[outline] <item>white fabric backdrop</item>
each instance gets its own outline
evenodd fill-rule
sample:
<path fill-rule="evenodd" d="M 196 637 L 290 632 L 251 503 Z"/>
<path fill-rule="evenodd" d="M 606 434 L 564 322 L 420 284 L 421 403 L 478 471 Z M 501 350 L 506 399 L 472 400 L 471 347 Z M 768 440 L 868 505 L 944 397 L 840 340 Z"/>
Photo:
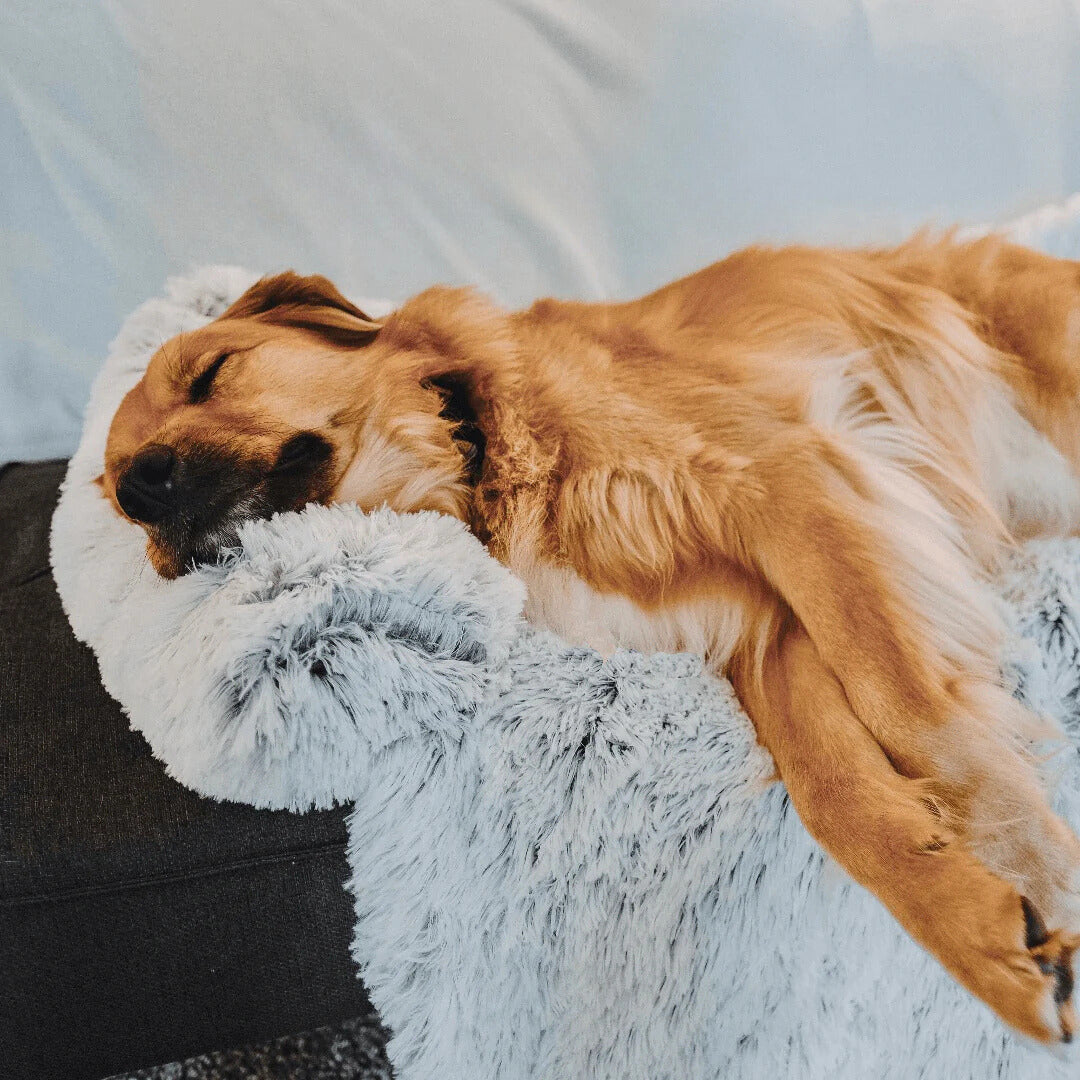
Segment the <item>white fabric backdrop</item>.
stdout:
<path fill-rule="evenodd" d="M 1001 219 L 1080 190 L 1080 0 L 612 0 L 184 0 L 4 0 L 0 22 L 0 460 L 70 452 L 91 377 L 123 315 L 172 273 L 207 261 L 328 273 L 354 294 L 401 297 L 435 280 L 476 283 L 512 304 L 546 293 L 589 297 L 633 295 L 754 239 L 888 240 L 922 223 Z"/>

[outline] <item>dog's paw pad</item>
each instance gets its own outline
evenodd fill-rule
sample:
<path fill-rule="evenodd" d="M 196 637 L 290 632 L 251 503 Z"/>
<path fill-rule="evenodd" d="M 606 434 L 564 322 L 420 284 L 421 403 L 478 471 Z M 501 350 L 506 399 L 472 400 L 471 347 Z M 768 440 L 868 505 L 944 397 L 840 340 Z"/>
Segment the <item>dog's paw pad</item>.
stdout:
<path fill-rule="evenodd" d="M 1072 1000 L 1075 982 L 1073 967 L 1073 956 L 1080 942 L 1080 936 L 1057 931 L 1050 931 L 1035 905 L 1025 897 L 1021 897 L 1021 904 L 1024 922 L 1026 948 L 1044 983 L 1040 994 L 1048 1041 L 1072 1042 L 1076 1031 L 1076 1016 Z"/>

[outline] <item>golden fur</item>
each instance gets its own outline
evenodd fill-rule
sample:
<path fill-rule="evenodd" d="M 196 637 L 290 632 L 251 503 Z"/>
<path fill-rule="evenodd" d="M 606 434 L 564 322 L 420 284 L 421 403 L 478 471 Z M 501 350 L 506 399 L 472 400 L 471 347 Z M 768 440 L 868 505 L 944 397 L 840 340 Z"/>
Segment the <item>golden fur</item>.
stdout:
<path fill-rule="evenodd" d="M 1075 530 L 1080 522 L 1080 268 L 991 238 L 969 243 L 919 237 L 890 250 L 749 249 L 634 302 L 596 305 L 542 300 L 523 312 L 506 313 L 468 289 L 430 288 L 376 325 L 324 280 L 287 274 L 261 281 L 216 322 L 164 345 L 118 412 L 110 436 L 103 487 L 113 500 L 138 453 L 150 444 L 176 451 L 178 488 L 188 461 L 224 461 L 248 479 L 209 516 L 196 501 L 218 481 L 188 479 L 181 524 L 147 523 L 150 559 L 167 576 L 181 572 L 192 553 L 229 540 L 240 518 L 319 500 L 441 511 L 459 517 L 530 586 L 530 615 L 572 638 L 603 648 L 696 649 L 731 678 L 808 829 L 956 978 L 1016 1028 L 1045 1042 L 1072 1037 L 1071 959 L 1080 939 L 1080 844 L 1047 804 L 1029 747 L 1040 727 L 999 684 L 997 663 L 1003 628 L 985 581 L 996 557 L 1017 537 Z M 282 446 L 299 432 L 316 433 L 326 452 L 315 464 L 282 465 Z M 191 381 L 224 353 L 207 396 L 193 400 Z"/>

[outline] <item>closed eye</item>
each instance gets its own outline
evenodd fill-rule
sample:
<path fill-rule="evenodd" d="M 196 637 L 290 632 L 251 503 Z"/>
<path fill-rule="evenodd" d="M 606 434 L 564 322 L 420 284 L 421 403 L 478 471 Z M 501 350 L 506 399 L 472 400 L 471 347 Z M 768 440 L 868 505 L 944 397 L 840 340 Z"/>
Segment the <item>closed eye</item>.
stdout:
<path fill-rule="evenodd" d="M 189 391 L 189 403 L 198 404 L 207 400 L 210 395 L 215 377 L 230 354 L 224 353 L 219 356 L 192 381 Z"/>

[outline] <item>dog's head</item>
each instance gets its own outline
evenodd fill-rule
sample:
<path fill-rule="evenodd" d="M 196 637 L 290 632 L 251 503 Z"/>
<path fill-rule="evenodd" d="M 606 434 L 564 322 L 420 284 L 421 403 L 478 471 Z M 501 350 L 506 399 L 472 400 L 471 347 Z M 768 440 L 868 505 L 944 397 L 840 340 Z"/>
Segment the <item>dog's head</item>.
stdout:
<path fill-rule="evenodd" d="M 484 437 L 476 417 L 468 354 L 470 314 L 493 317 L 493 309 L 465 290 L 431 289 L 380 324 L 344 298 L 326 278 L 285 273 L 259 281 L 213 323 L 167 341 L 152 358 L 142 379 L 125 397 L 110 427 L 101 487 L 119 512 L 146 529 L 150 560 L 161 575 L 172 578 L 209 559 L 234 540 L 241 522 L 316 502 L 353 501 L 368 509 L 384 503 L 398 510 L 434 509 L 465 518 L 470 488 L 482 465 Z"/>

